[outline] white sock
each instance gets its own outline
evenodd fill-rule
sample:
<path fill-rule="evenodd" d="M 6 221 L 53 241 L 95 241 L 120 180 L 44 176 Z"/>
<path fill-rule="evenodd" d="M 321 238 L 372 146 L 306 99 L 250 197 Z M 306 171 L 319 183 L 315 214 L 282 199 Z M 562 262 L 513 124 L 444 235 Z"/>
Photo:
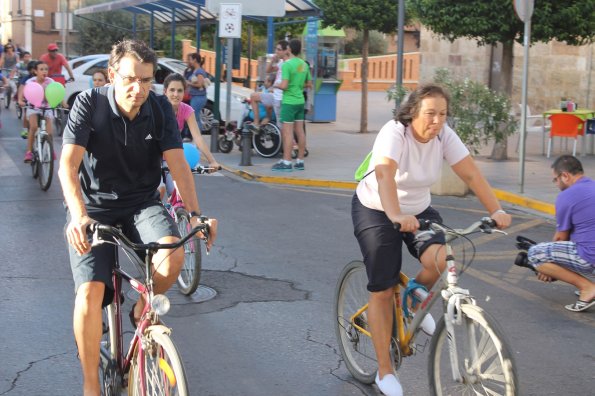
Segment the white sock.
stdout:
<path fill-rule="evenodd" d="M 290 161 L 282 160 L 283 164 L 286 165 L 290 165 L 293 163 Z"/>

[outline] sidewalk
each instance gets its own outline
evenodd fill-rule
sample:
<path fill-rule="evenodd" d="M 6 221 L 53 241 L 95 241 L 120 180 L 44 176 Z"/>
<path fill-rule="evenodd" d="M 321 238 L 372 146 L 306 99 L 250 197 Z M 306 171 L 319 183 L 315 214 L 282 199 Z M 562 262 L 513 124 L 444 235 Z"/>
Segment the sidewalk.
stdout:
<path fill-rule="evenodd" d="M 368 100 L 368 134 L 359 134 L 361 100 L 359 92 L 339 92 L 337 107 L 337 121 L 332 123 L 307 123 L 307 146 L 310 154 L 306 159 L 304 171 L 282 172 L 271 172 L 271 167 L 279 158 L 263 158 L 255 154 L 251 158 L 252 166 L 240 166 L 241 153 L 236 146 L 229 154 L 215 153 L 216 159 L 228 170 L 249 179 L 272 183 L 351 189 L 356 188 L 353 175 L 356 168 L 371 149 L 378 130 L 392 117 L 393 104 L 386 101 L 386 94 L 379 92 L 370 92 Z M 510 137 L 508 148 L 509 161 L 492 161 L 487 158 L 491 150 L 491 145 L 482 149 L 479 155 L 475 157 L 476 163 L 497 193 L 499 199 L 518 206 L 534 209 L 553 216 L 553 205 L 559 191 L 551 181 L 551 164 L 558 155 L 571 152 L 572 145 L 568 143 L 568 149 L 560 151 L 564 144 L 556 140 L 551 158 L 547 159 L 541 152 L 541 134 L 528 135 L 525 165 L 524 192 L 520 194 L 518 153 L 515 152 L 517 135 Z M 583 164 L 586 176 L 595 177 L 595 155 L 578 156 L 583 141 L 579 140 L 577 155 Z M 208 144 L 210 138 L 205 136 Z"/>

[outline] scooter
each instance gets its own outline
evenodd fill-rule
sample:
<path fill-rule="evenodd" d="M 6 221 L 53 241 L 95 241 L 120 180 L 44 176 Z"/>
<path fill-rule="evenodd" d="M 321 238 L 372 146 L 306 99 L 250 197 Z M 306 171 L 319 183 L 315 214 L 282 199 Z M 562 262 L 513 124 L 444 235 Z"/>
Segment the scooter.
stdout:
<path fill-rule="evenodd" d="M 271 120 L 265 124 L 261 125 L 259 129 L 253 128 L 252 139 L 252 146 L 259 155 L 266 158 L 270 158 L 276 156 L 282 148 L 281 133 L 280 129 L 276 124 L 274 113 Z M 245 107 L 241 119 L 237 121 L 228 123 L 225 128 L 225 132 L 218 140 L 218 148 L 220 152 L 227 153 L 231 152 L 234 142 L 241 151 L 242 130 L 245 126 L 249 128 L 253 121 L 253 112 L 248 98 L 243 101 Z M 260 119 L 266 118 L 266 109 L 260 103 L 259 107 L 260 113 Z"/>

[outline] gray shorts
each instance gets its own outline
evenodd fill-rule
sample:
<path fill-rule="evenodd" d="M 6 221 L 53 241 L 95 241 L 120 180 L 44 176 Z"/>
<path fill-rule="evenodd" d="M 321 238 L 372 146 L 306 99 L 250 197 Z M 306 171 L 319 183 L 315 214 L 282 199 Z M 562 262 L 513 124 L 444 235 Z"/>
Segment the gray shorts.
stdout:
<path fill-rule="evenodd" d="M 595 264 L 589 263 L 578 255 L 576 244 L 571 241 L 558 241 L 556 242 L 548 242 L 540 243 L 531 247 L 528 251 L 528 259 L 531 264 L 536 267 L 545 263 L 553 263 L 574 272 L 584 276 L 595 277 Z"/>
<path fill-rule="evenodd" d="M 166 236 L 175 236 L 180 237 L 178 229 L 173 219 L 159 201 L 151 201 L 134 208 L 104 209 L 88 209 L 88 213 L 91 218 L 101 223 L 111 225 L 121 225 L 125 235 L 135 243 L 145 243 L 154 242 Z M 109 305 L 113 298 L 112 268 L 118 253 L 116 247 L 110 244 L 103 244 L 93 247 L 90 253 L 81 256 L 68 244 L 70 262 L 76 291 L 84 283 L 95 281 L 103 282 L 106 286 L 103 302 L 103 306 Z M 67 225 L 70 221 L 70 213 L 67 211 Z"/>
<path fill-rule="evenodd" d="M 262 92 L 260 95 L 260 100 L 262 104 L 266 107 L 273 107 L 274 102 L 273 95 L 274 94 L 270 93 Z"/>

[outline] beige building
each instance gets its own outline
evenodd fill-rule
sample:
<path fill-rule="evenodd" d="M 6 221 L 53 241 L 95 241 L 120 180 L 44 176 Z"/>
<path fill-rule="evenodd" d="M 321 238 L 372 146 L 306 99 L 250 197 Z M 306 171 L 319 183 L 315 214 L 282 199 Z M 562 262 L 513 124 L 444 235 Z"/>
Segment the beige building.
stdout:
<path fill-rule="evenodd" d="M 67 8 L 71 11 L 80 7 L 81 0 L 0 0 L 0 42 L 5 45 L 9 39 L 16 45 L 32 53 L 35 58 L 46 52 L 48 43 L 54 42 L 58 44 L 61 53 L 68 56 L 74 56 L 73 42 L 76 38 L 76 33 L 72 29 L 73 15 L 65 12 Z"/>
<path fill-rule="evenodd" d="M 571 46 L 561 42 L 553 41 L 547 43 L 538 43 L 531 46 L 529 54 L 528 103 L 533 114 L 558 107 L 562 97 L 576 102 L 581 107 L 595 108 L 595 63 L 593 59 L 595 52 L 595 45 Z M 421 58 L 420 67 L 420 82 L 431 80 L 437 68 L 447 68 L 457 77 L 465 77 L 488 84 L 492 65 L 496 71 L 501 66 L 491 52 L 491 46 L 478 47 L 475 41 L 466 39 L 458 39 L 451 43 L 447 40 L 440 39 L 430 31 L 422 27 L 420 47 Z M 523 46 L 515 43 L 514 50 L 512 91 L 512 103 L 521 103 L 522 74 L 524 51 Z"/>

